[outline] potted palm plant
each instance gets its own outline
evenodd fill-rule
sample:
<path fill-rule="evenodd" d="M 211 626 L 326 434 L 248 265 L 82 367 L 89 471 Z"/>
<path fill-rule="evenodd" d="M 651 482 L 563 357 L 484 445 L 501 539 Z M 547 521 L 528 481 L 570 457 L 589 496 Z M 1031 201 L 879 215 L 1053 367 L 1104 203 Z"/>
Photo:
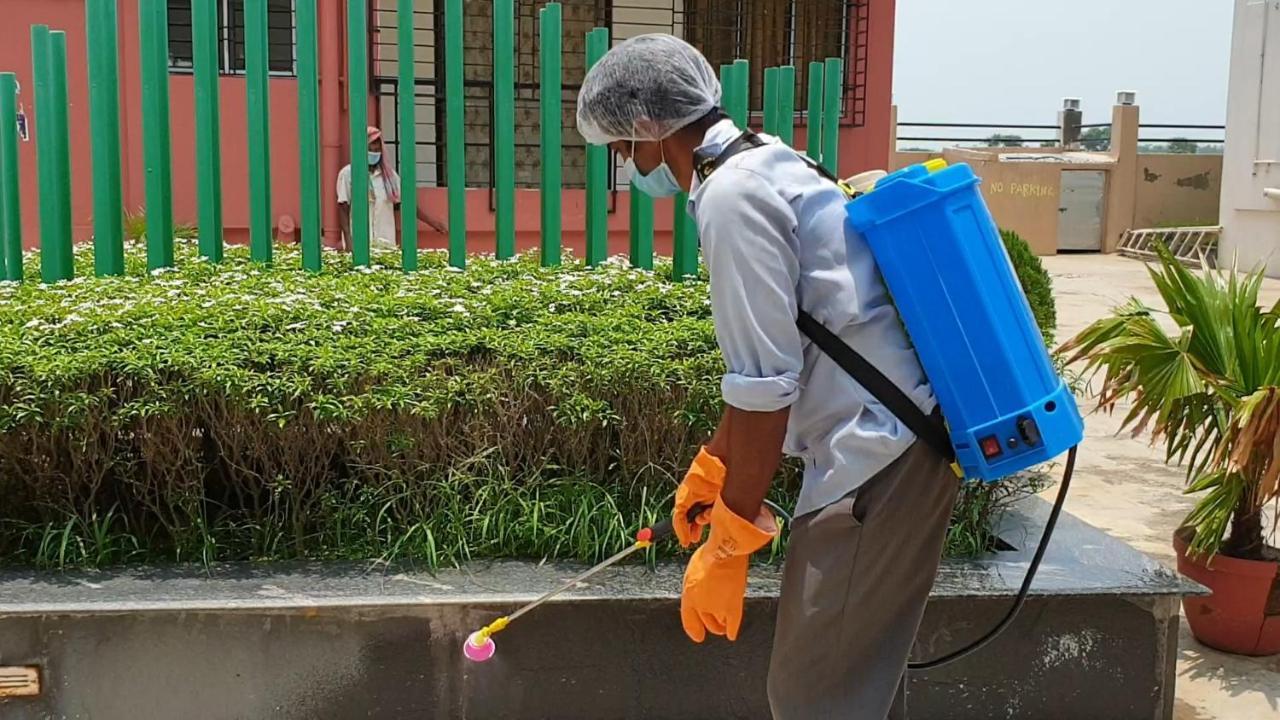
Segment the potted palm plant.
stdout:
<path fill-rule="evenodd" d="M 1280 303 L 1266 310 L 1258 303 L 1261 275 L 1210 270 L 1198 275 L 1185 268 L 1163 247 L 1150 272 L 1168 310 L 1164 315 L 1134 299 L 1087 328 L 1061 348 L 1070 362 L 1083 361 L 1086 374 L 1104 373 L 1098 396 L 1099 407 L 1110 411 L 1123 400 L 1132 404 L 1122 424 L 1136 433 L 1151 430 L 1153 442 L 1163 441 L 1167 462 L 1186 463 L 1188 492 L 1200 497 L 1173 537 L 1180 572 L 1211 589 L 1211 597 L 1185 599 L 1184 611 L 1194 635 L 1207 646 L 1241 654 L 1262 655 L 1280 653 L 1280 552 L 1274 547 L 1275 527 L 1267 535 L 1266 511 L 1280 505 Z"/>

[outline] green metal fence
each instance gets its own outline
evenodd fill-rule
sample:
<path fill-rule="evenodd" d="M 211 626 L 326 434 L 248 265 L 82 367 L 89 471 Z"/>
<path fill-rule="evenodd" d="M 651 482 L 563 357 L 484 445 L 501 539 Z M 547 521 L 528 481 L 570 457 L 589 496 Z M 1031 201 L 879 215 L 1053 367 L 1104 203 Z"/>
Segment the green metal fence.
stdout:
<path fill-rule="evenodd" d="M 70 279 L 73 274 L 66 34 L 39 24 L 31 29 L 36 114 L 41 276 L 44 283 Z M 116 38 L 117 0 L 86 0 L 86 23 L 94 204 L 94 271 L 99 276 L 124 273 L 119 54 Z M 149 269 L 171 266 L 174 260 L 167 0 L 139 0 L 143 154 L 147 216 L 146 246 Z M 195 92 L 196 174 L 200 255 L 216 263 L 224 257 L 217 14 L 214 3 L 194 2 L 192 8 L 192 54 Z M 267 0 L 245 0 L 245 79 L 247 87 L 250 258 L 263 263 L 272 262 L 271 129 Z M 554 1 L 539 10 L 541 186 L 541 263 L 552 266 L 561 262 L 563 147 L 561 126 L 563 11 Z M 311 272 L 322 268 L 317 3 L 329 0 L 295 0 L 296 26 L 302 265 Z M 496 256 L 506 258 L 515 254 L 516 186 L 515 169 L 514 0 L 495 0 L 493 7 L 493 134 L 495 166 Z M 443 0 L 449 263 L 461 269 L 466 260 L 463 0 Z M 0 73 L 0 278 L 22 280 L 22 233 L 15 73 Z M 809 66 L 807 154 L 834 171 L 838 150 L 844 63 L 834 58 Z M 369 0 L 347 0 L 350 143 L 356 158 L 367 142 L 369 78 Z M 586 261 L 593 266 L 605 260 L 608 248 L 610 152 L 605 147 L 589 147 L 587 163 Z M 418 268 L 417 179 L 414 104 L 400 103 L 400 172 L 404 189 L 401 267 L 410 272 Z M 765 131 L 792 143 L 795 121 L 795 67 L 785 66 L 766 69 L 760 119 Z M 635 267 L 653 268 L 655 224 L 653 201 L 641 192 L 630 192 L 630 261 Z M 687 194 L 677 195 L 673 217 L 673 272 L 677 279 L 697 274 L 698 231 L 686 212 Z M 750 69 L 745 59 L 721 67 L 725 111 L 740 127 L 752 124 Z M 415 87 L 413 0 L 397 0 L 398 83 L 405 88 Z M 357 266 L 370 264 L 369 209 L 367 203 L 351 203 L 351 260 Z M 611 47 L 609 28 L 598 27 L 586 34 L 588 67 L 599 60 Z M 351 198 L 368 198 L 368 173 L 352 172 Z"/>

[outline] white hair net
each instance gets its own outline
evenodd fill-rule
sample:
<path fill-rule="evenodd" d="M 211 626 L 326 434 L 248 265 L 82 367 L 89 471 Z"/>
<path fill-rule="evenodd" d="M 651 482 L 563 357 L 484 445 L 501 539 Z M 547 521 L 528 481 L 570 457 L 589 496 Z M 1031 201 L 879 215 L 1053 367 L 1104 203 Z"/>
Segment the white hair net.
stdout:
<path fill-rule="evenodd" d="M 668 34 L 647 34 L 631 38 L 612 48 L 587 73 L 578 97 L 577 129 L 590 144 L 604 145 L 617 140 L 654 141 L 663 139 L 702 117 L 720 104 L 721 88 L 714 69 L 700 52 L 687 42 Z"/>

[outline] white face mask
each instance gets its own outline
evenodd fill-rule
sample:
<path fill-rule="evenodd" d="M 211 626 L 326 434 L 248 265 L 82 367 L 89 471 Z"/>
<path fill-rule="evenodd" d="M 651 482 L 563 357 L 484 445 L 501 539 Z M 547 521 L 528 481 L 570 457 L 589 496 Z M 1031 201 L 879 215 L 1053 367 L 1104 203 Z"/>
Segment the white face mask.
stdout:
<path fill-rule="evenodd" d="M 679 193 L 682 189 L 665 160 L 665 151 L 660 141 L 660 150 L 663 154 L 663 159 L 660 165 L 648 174 L 641 174 L 632 159 L 627 160 L 627 167 L 630 174 L 632 185 L 654 198 L 672 197 Z M 631 154 L 633 159 L 635 153 L 635 141 L 633 141 Z"/>

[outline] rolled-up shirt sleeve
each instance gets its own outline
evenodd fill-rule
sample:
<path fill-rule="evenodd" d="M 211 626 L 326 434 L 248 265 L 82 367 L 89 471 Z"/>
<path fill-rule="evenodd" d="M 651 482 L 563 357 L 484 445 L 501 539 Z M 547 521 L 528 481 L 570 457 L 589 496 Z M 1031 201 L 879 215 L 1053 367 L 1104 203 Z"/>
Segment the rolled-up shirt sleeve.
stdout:
<path fill-rule="evenodd" d="M 788 407 L 798 399 L 803 361 L 802 344 L 796 324 L 799 265 L 794 246 L 796 219 L 792 208 L 778 192 L 755 173 L 729 166 L 720 169 L 697 197 L 695 213 L 710 277 L 711 300 L 716 336 L 728 369 L 721 382 L 723 399 L 727 404 L 746 411 L 769 412 Z"/>

